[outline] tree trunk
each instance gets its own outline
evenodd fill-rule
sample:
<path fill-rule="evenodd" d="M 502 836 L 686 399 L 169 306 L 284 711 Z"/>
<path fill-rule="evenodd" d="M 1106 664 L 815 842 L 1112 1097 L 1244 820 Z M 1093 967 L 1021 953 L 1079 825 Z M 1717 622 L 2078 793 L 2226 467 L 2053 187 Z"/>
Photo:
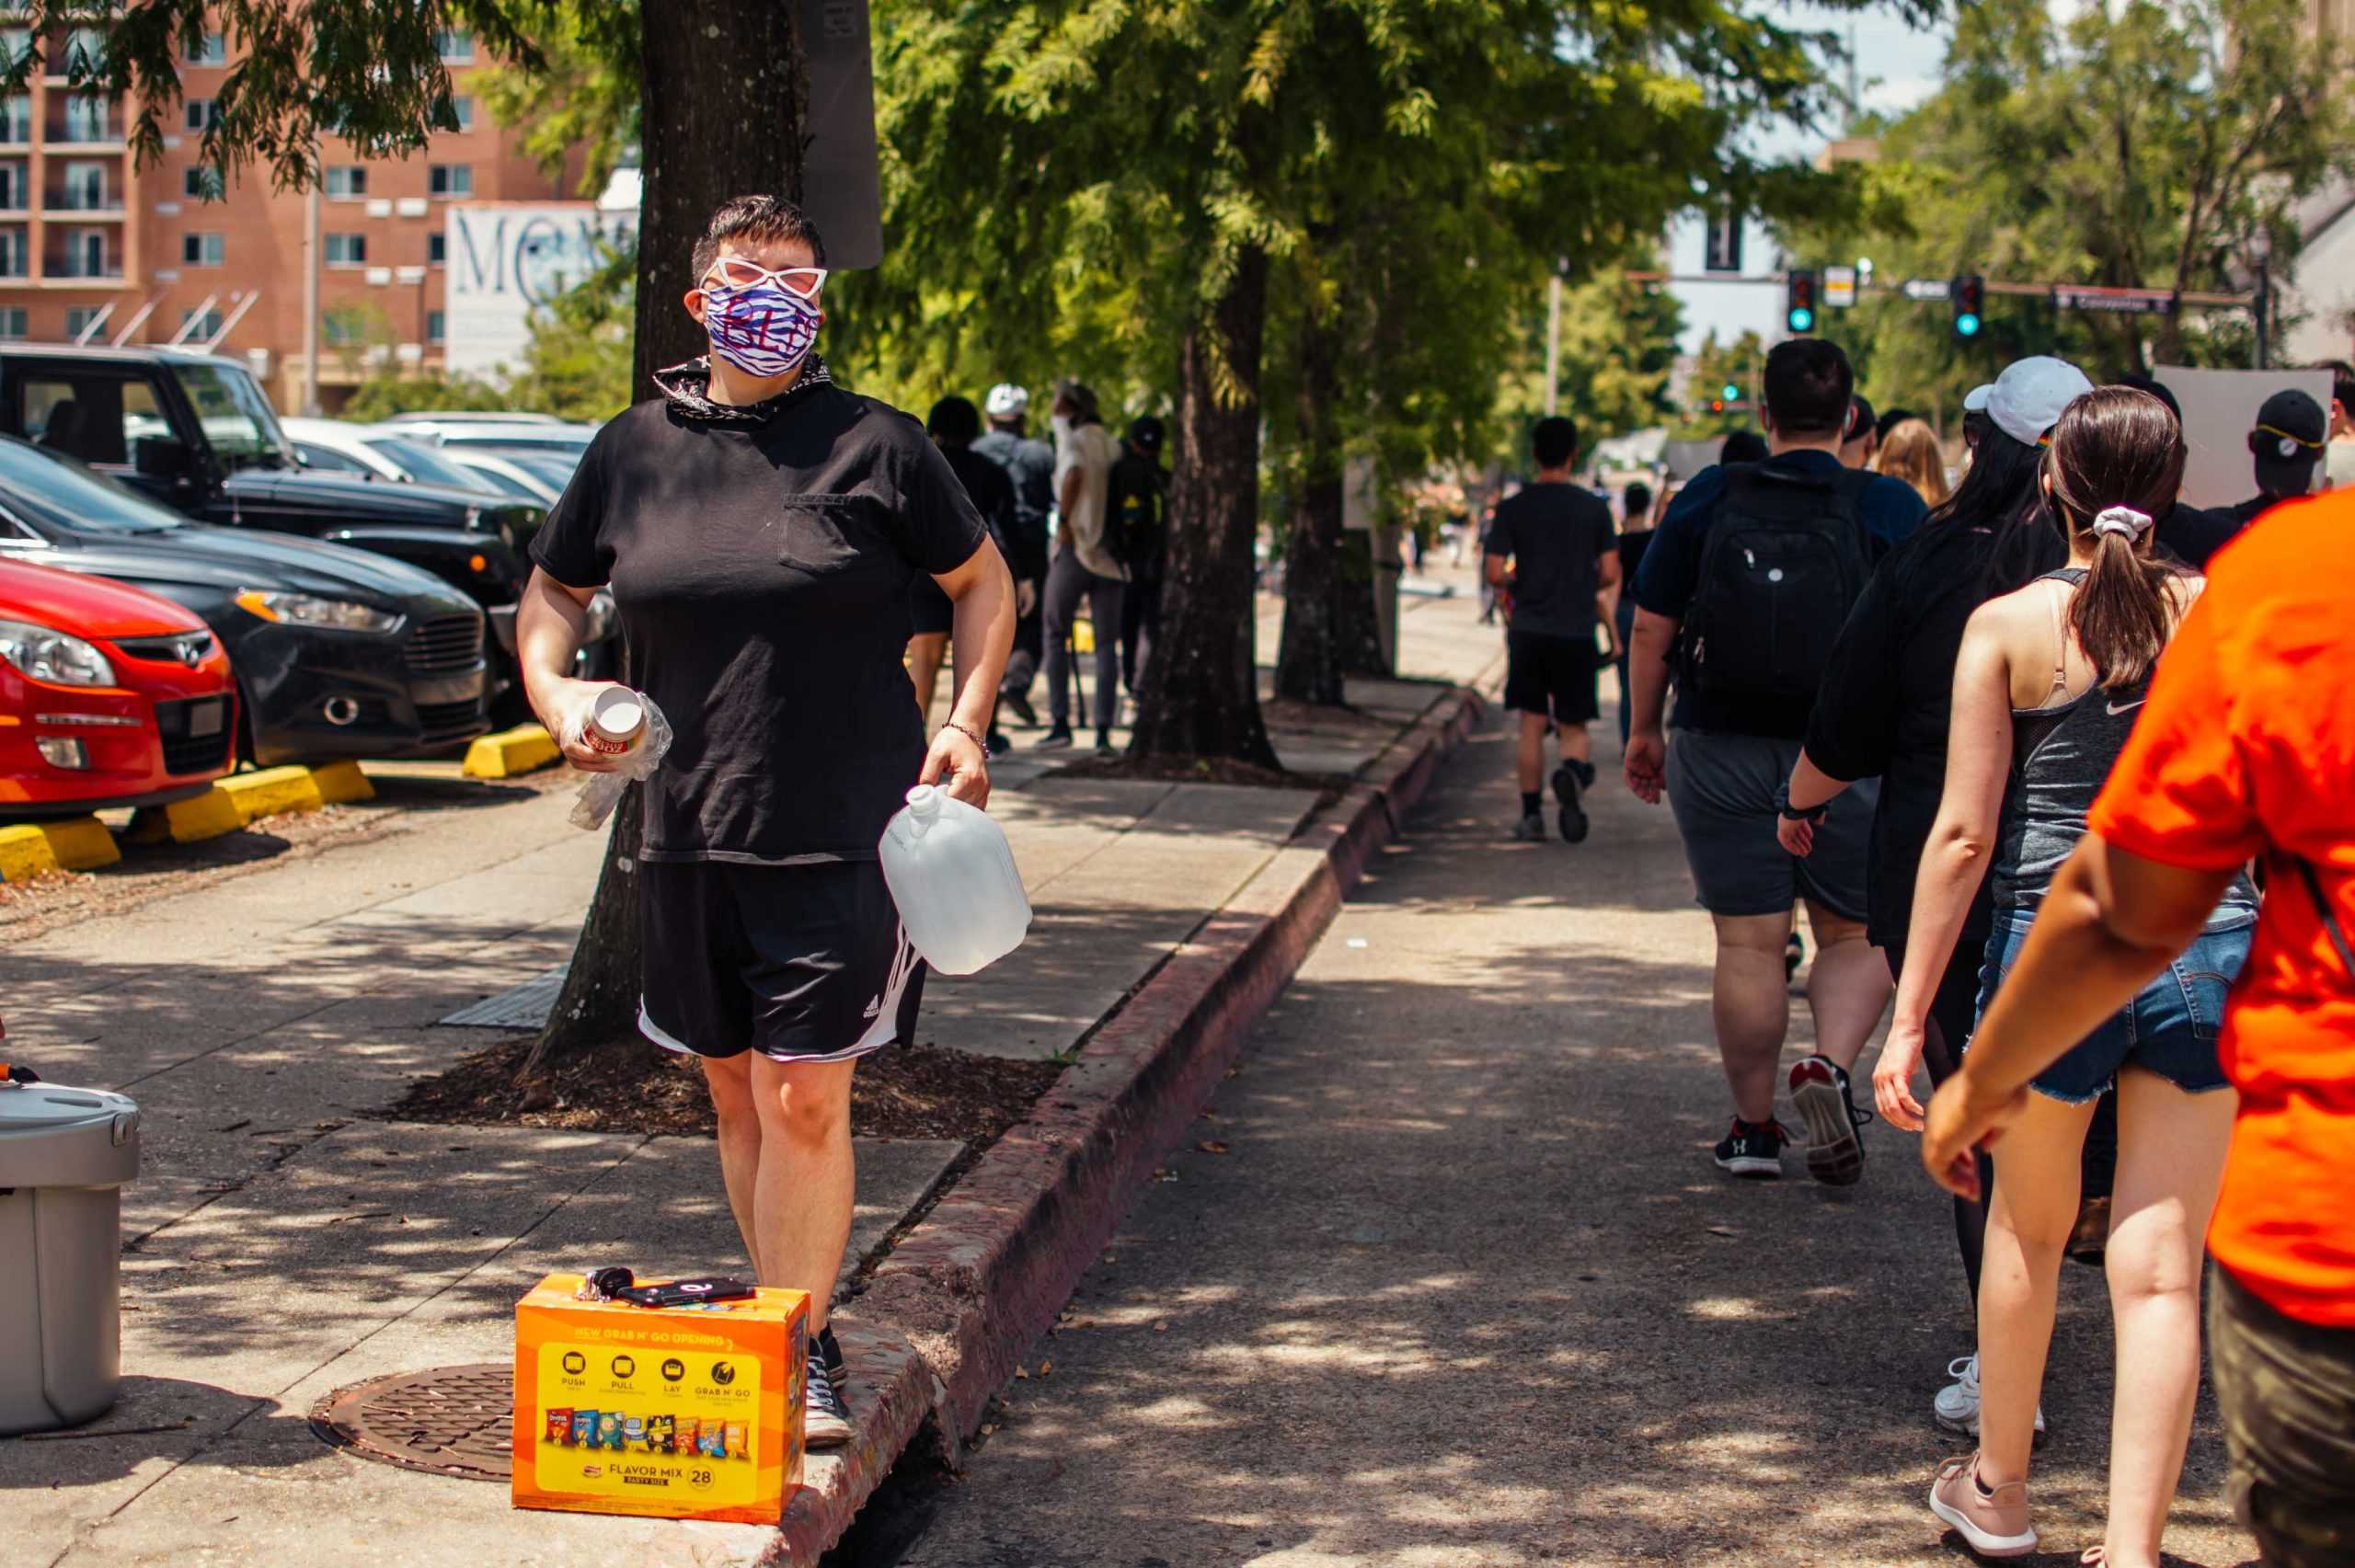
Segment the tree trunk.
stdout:
<path fill-rule="evenodd" d="M 1243 251 L 1226 291 L 1208 316 L 1187 328 L 1180 349 L 1177 456 L 1169 497 L 1170 543 L 1165 586 L 1163 636 L 1148 667 L 1132 747 L 1135 754 L 1218 757 L 1278 766 L 1258 703 L 1255 663 L 1254 550 L 1258 528 L 1259 386 L 1268 269 L 1266 253 L 1255 246 Z"/>
<path fill-rule="evenodd" d="M 1384 648 L 1377 613 L 1376 594 L 1384 568 L 1375 559 L 1373 532 L 1342 532 L 1340 583 L 1336 635 L 1341 666 L 1345 673 L 1387 679 L 1396 675 L 1395 655 Z"/>
<path fill-rule="evenodd" d="M 779 0 L 664 0 L 641 6 L 642 201 L 638 231 L 634 383 L 639 396 L 652 395 L 651 372 L 706 352 L 708 341 L 681 302 L 693 284 L 691 253 L 715 208 L 736 194 L 771 192 L 800 199 L 806 83 L 793 6 Z M 561 1060 L 603 1049 L 642 1049 L 634 1031 L 641 981 L 635 865 L 641 834 L 640 790 L 632 788 L 617 807 L 603 869 L 562 993 L 520 1075 L 528 1079 Z"/>
<path fill-rule="evenodd" d="M 1303 445 L 1303 471 L 1286 550 L 1285 608 L 1274 687 L 1277 696 L 1320 705 L 1339 705 L 1345 701 L 1342 629 L 1348 613 L 1343 603 L 1344 469 L 1338 429 L 1338 328 L 1333 322 L 1311 321 L 1304 325 L 1299 350 L 1298 416 Z"/>

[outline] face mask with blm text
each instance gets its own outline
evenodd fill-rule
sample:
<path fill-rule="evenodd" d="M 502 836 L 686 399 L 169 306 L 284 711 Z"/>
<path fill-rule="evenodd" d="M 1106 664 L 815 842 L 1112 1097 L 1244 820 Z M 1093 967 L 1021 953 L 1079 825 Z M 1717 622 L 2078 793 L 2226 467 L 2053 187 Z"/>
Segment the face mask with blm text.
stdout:
<path fill-rule="evenodd" d="M 765 280 L 747 286 L 713 288 L 706 290 L 704 323 L 714 352 L 744 373 L 764 379 L 783 375 L 798 367 L 810 353 L 822 312 L 815 300 Z"/>

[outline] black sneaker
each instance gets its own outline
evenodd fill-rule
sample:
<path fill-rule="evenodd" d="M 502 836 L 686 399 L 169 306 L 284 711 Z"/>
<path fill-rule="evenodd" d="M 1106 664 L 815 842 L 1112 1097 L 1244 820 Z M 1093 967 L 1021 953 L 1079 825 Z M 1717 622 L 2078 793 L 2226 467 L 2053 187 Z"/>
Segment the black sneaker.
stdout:
<path fill-rule="evenodd" d="M 1738 1117 L 1733 1117 L 1729 1134 L 1715 1146 L 1714 1158 L 1718 1167 L 1736 1176 L 1757 1179 L 1778 1179 L 1782 1173 L 1781 1155 L 1789 1139 L 1780 1124 L 1772 1119 L 1760 1123 L 1748 1123 Z"/>
<path fill-rule="evenodd" d="M 1097 758 L 1102 760 L 1112 760 L 1118 755 L 1109 733 L 1099 731 L 1097 737 L 1093 752 Z"/>
<path fill-rule="evenodd" d="M 1552 786 L 1559 803 L 1557 818 L 1560 833 L 1565 841 L 1573 844 L 1580 842 L 1588 836 L 1591 823 L 1580 801 L 1582 790 L 1592 785 L 1594 774 L 1591 765 L 1567 761 L 1558 766 L 1552 777 Z"/>
<path fill-rule="evenodd" d="M 1068 725 L 1058 725 L 1050 729 L 1048 734 L 1034 743 L 1034 750 L 1066 750 L 1072 748 L 1074 742 L 1074 734 Z"/>
<path fill-rule="evenodd" d="M 1805 942 L 1799 933 L 1795 930 L 1786 936 L 1785 961 L 1786 982 L 1794 979 L 1805 960 L 1806 951 Z"/>
<path fill-rule="evenodd" d="M 809 1345 L 805 1367 L 804 1443 L 809 1449 L 836 1448 L 848 1443 L 854 1434 L 849 1410 L 837 1388 L 822 1344 L 814 1338 Z"/>
<path fill-rule="evenodd" d="M 1807 1162 L 1809 1173 L 1817 1181 L 1832 1185 L 1853 1185 L 1861 1179 L 1866 1152 L 1855 1129 L 1872 1119 L 1871 1114 L 1855 1107 L 1848 1072 L 1820 1055 L 1811 1055 L 1794 1066 L 1788 1079 L 1794 1105 L 1806 1122 L 1809 1135 Z"/>
<path fill-rule="evenodd" d="M 1514 841 L 1530 842 L 1544 842 L 1548 837 L 1542 813 L 1531 813 L 1517 819 L 1510 833 Z"/>
<path fill-rule="evenodd" d="M 1036 711 L 1026 695 L 1001 690 L 999 704 L 1015 716 L 1025 728 L 1035 728 L 1038 724 Z"/>
<path fill-rule="evenodd" d="M 987 756 L 994 759 L 1003 757 L 1012 750 L 1012 741 L 999 729 L 993 727 L 987 733 L 985 747 Z"/>
<path fill-rule="evenodd" d="M 846 1365 L 843 1353 L 830 1324 L 815 1336 L 818 1345 L 823 1353 L 833 1384 L 838 1392 L 847 1389 Z"/>

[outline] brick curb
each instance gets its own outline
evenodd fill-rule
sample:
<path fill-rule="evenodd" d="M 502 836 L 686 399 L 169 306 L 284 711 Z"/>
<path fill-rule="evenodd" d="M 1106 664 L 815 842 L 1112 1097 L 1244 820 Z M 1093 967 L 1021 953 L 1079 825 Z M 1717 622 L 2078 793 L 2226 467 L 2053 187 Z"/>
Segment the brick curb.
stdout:
<path fill-rule="evenodd" d="M 881 1263 L 840 1324 L 858 1438 L 834 1459 L 815 1459 L 762 1562 L 812 1565 L 840 1537 L 929 1415 L 951 1449 L 977 1430 L 991 1395 L 1011 1379 L 1020 1356 L 1053 1321 L 1166 1151 L 1177 1144 L 1237 1057 L 1249 1026 L 1289 981 L 1364 871 L 1490 703 L 1496 664 L 1472 686 L 1453 687 L 1377 756 L 1361 779 L 1303 828 L 1096 1030 L 1053 1090 L 1029 1117 L 1005 1133 Z"/>

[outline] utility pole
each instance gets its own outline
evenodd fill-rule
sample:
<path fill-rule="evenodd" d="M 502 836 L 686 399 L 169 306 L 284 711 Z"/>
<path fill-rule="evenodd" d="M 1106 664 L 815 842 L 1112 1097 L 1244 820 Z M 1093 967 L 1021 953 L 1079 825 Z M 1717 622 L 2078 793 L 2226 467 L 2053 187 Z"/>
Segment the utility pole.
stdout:
<path fill-rule="evenodd" d="M 303 338 L 304 371 L 301 412 L 307 417 L 317 417 L 321 411 L 318 366 L 320 292 L 321 192 L 323 172 L 317 162 L 316 143 L 312 176 L 306 187 L 303 269 Z"/>
<path fill-rule="evenodd" d="M 1549 276 L 1544 412 L 1547 418 L 1554 417 L 1557 411 L 1559 331 L 1563 289 L 1560 275 L 1558 271 Z"/>
<path fill-rule="evenodd" d="M 2255 272 L 2252 308 L 2255 331 L 2254 367 L 2261 371 L 2269 368 L 2269 334 L 2270 309 L 2269 266 L 2272 246 L 2269 229 L 2260 225 L 2252 236 L 2251 250 Z"/>

